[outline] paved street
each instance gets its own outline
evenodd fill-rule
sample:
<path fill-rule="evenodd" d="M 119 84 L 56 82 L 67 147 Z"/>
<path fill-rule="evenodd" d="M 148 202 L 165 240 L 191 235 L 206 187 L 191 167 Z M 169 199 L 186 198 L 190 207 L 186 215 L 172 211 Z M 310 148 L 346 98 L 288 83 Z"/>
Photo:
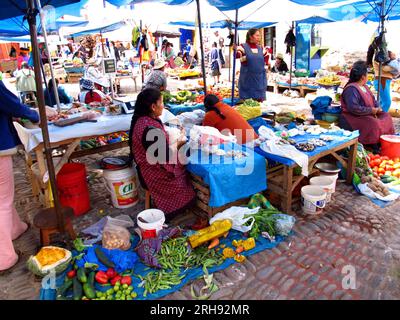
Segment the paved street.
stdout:
<path fill-rule="evenodd" d="M 350 187 L 340 183 L 332 203 L 325 211 L 324 216 L 315 220 L 305 219 L 298 215 L 293 235 L 275 249 L 265 251 L 250 257 L 243 265 L 236 264 L 221 272 L 215 273 L 215 280 L 221 289 L 212 296 L 213 299 L 400 299 L 400 231 L 398 227 L 400 222 L 400 201 L 383 210 L 364 197 L 357 195 Z M 32 229 L 15 242 L 15 246 L 24 252 L 24 257 L 11 274 L 0 277 L 0 299 L 38 299 L 40 283 L 25 267 L 25 261 L 39 246 L 38 230 Z M 108 194 L 104 189 L 96 163 L 103 156 L 97 155 L 83 159 L 88 167 L 92 209 L 88 215 L 75 219 L 74 223 L 77 231 L 100 219 L 99 209 L 111 215 L 121 214 L 121 210 L 112 209 Z M 17 208 L 23 218 L 31 222 L 40 205 L 33 197 L 25 175 L 25 165 L 21 156 L 15 156 L 16 200 Z M 342 271 L 344 266 L 354 267 L 356 278 L 356 290 L 343 290 L 342 285 L 343 276 Z M 190 284 L 178 292 L 171 295 L 165 299 L 191 299 Z M 143 209 L 143 201 L 133 209 L 125 210 L 130 214 L 134 214 Z M 202 280 L 195 280 L 194 287 L 198 290 L 204 285 Z M 128 150 L 120 150 L 121 155 Z"/>

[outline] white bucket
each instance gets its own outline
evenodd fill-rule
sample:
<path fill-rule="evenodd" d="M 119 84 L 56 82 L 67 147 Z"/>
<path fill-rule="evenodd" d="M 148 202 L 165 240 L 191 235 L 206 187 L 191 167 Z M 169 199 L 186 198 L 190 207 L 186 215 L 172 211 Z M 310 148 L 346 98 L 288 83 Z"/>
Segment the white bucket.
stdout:
<path fill-rule="evenodd" d="M 336 179 L 334 182 L 332 178 L 324 176 L 318 176 L 310 179 L 310 185 L 323 187 L 322 188 L 326 193 L 327 194 L 326 199 L 326 203 L 330 203 L 332 195 L 334 192 L 336 183 Z"/>
<path fill-rule="evenodd" d="M 105 180 L 105 184 L 107 189 L 110 193 L 112 198 L 112 202 L 114 207 L 122 209 L 131 207 L 137 204 L 139 200 L 138 191 L 138 187 L 136 175 L 134 168 L 126 168 L 119 170 L 103 170 L 103 175 Z"/>
<path fill-rule="evenodd" d="M 137 223 L 140 229 L 142 234 L 142 238 L 147 238 L 156 237 L 163 228 L 165 221 L 165 215 L 163 211 L 156 209 L 149 209 L 143 211 L 137 215 Z M 142 221 L 138 218 L 142 218 L 145 222 Z"/>
<path fill-rule="evenodd" d="M 339 176 L 338 172 L 337 174 L 330 174 L 322 172 L 321 171 L 320 176 L 323 176 L 327 178 L 331 179 L 332 183 L 334 184 L 333 193 L 336 192 L 336 185 L 338 178 L 339 180 Z"/>
<path fill-rule="evenodd" d="M 326 204 L 326 193 L 322 187 L 308 185 L 310 186 L 305 186 L 301 188 L 302 201 L 303 213 L 313 215 L 320 214 L 323 210 Z"/>

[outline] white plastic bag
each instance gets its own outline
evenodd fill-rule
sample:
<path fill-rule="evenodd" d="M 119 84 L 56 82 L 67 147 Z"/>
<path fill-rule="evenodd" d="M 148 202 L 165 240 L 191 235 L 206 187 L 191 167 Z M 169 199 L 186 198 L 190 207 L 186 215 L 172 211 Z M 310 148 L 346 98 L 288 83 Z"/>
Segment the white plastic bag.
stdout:
<path fill-rule="evenodd" d="M 251 230 L 255 221 L 254 217 L 246 217 L 246 216 L 255 214 L 259 211 L 259 207 L 253 209 L 249 209 L 245 207 L 232 207 L 222 212 L 217 213 L 214 217 L 210 219 L 209 223 L 211 224 L 218 220 L 223 220 L 228 219 L 232 221 L 232 229 L 242 232 L 247 232 Z M 250 226 L 244 226 L 248 221 L 252 221 L 251 222 Z"/>
<path fill-rule="evenodd" d="M 121 215 L 115 218 L 108 217 L 107 223 L 104 227 L 102 241 L 102 246 L 107 249 L 116 249 L 127 250 L 131 247 L 130 240 L 131 235 L 127 228 L 134 226 L 134 223 L 130 217 L 126 215 Z"/>
<path fill-rule="evenodd" d="M 382 201 L 389 202 L 398 199 L 399 195 L 400 194 L 392 193 L 385 197 L 383 197 L 380 195 L 371 190 L 367 185 L 368 184 L 359 184 L 358 187 L 360 191 L 362 194 L 372 198 L 376 198 Z"/>

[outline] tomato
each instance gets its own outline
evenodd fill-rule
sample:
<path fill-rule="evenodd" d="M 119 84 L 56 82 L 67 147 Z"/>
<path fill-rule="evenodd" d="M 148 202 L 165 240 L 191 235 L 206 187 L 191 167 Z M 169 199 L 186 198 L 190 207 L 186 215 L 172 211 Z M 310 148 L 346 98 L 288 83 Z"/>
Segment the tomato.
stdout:
<path fill-rule="evenodd" d="M 375 168 L 374 166 L 372 170 L 375 172 L 378 172 L 378 168 L 379 169 L 376 165 Z"/>
<path fill-rule="evenodd" d="M 392 166 L 394 165 L 394 161 L 393 160 L 389 160 L 387 163 Z"/>
<path fill-rule="evenodd" d="M 379 166 L 382 162 L 383 161 L 379 158 L 377 158 L 376 160 L 375 158 L 376 166 Z"/>
<path fill-rule="evenodd" d="M 394 171 L 395 169 L 394 170 L 393 166 L 388 165 L 385 167 L 386 171 Z"/>
<path fill-rule="evenodd" d="M 399 163 L 400 162 L 400 158 L 397 157 L 393 159 L 394 162 Z"/>
<path fill-rule="evenodd" d="M 383 175 L 385 173 L 385 169 L 383 168 L 379 168 L 378 171 L 378 173 Z"/>
<path fill-rule="evenodd" d="M 382 160 L 386 160 L 386 161 L 390 160 L 389 157 L 385 156 L 381 157 Z"/>

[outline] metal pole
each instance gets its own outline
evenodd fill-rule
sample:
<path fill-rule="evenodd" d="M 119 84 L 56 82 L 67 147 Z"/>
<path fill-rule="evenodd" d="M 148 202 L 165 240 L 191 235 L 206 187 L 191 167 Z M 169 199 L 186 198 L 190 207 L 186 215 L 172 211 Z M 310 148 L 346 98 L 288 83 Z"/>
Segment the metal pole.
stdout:
<path fill-rule="evenodd" d="M 49 134 L 48 130 L 44 96 L 41 73 L 40 72 L 40 59 L 38 49 L 38 44 L 36 22 L 37 11 L 34 6 L 34 0 L 27 0 L 28 7 L 27 18 L 28 19 L 31 39 L 34 64 L 35 71 L 35 79 L 37 90 L 37 95 L 40 118 L 40 126 L 42 131 L 44 148 L 48 168 L 49 178 L 54 200 L 54 205 L 57 216 L 58 227 L 61 232 L 65 232 L 64 217 L 62 212 L 56 184 L 55 171 L 52 158 Z"/>
<path fill-rule="evenodd" d="M 384 29 L 386 2 L 386 0 L 383 0 L 382 3 L 381 13 L 380 22 L 380 35 L 382 35 L 382 40 L 384 35 L 385 29 Z M 378 89 L 377 98 L 378 106 L 380 106 L 381 100 L 381 95 L 380 93 L 382 85 L 382 62 L 379 62 L 379 68 L 378 85 Z"/>
<path fill-rule="evenodd" d="M 290 71 L 289 80 L 289 89 L 291 92 L 292 88 L 292 79 L 293 63 L 293 49 L 294 48 L 290 47 L 290 68 L 289 73 Z M 295 29 L 295 24 L 293 20 L 292 22 L 292 28 L 293 32 L 295 32 L 294 27 Z"/>
<path fill-rule="evenodd" d="M 231 106 L 233 106 L 235 89 L 235 80 L 236 66 L 237 42 L 238 24 L 238 9 L 236 9 L 235 16 L 235 24 L 234 43 L 233 64 L 232 84 L 231 101 Z"/>
<path fill-rule="evenodd" d="M 46 48 L 45 49 L 49 58 L 50 71 L 52 79 L 54 95 L 55 97 L 57 107 L 57 111 L 60 112 L 61 110 L 59 97 L 56 83 L 52 64 L 52 60 L 49 49 L 48 44 L 47 32 L 45 22 L 44 16 L 44 12 L 42 10 L 41 2 L 40 0 L 36 0 L 38 10 L 40 11 L 40 16 L 43 34 Z"/>
<path fill-rule="evenodd" d="M 202 26 L 201 17 L 200 4 L 200 0 L 196 0 L 197 10 L 197 14 L 199 26 L 200 47 L 201 53 L 201 63 L 203 79 L 204 87 L 204 95 L 208 94 L 207 93 L 206 73 L 205 68 L 204 48 L 203 43 Z"/>

